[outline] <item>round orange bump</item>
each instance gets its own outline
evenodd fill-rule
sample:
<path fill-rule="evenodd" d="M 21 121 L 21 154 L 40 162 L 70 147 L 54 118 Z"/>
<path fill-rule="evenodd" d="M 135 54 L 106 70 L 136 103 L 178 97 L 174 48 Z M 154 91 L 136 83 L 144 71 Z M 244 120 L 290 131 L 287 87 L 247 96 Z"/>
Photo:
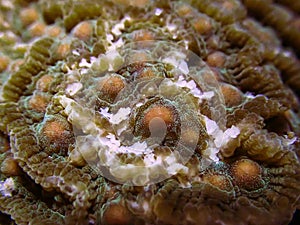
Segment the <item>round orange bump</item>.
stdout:
<path fill-rule="evenodd" d="M 36 93 L 30 98 L 29 102 L 29 106 L 30 108 L 35 110 L 39 112 L 45 112 L 48 104 L 49 102 L 49 98 L 47 96 L 40 93 Z"/>
<path fill-rule="evenodd" d="M 204 174 L 203 180 L 205 183 L 209 183 L 214 186 L 215 186 L 221 190 L 228 191 L 230 191 L 232 189 L 232 185 L 230 181 L 225 175 L 217 174 L 206 174 L 205 176 Z"/>
<path fill-rule="evenodd" d="M 33 8 L 25 8 L 21 10 L 20 14 L 20 18 L 23 24 L 24 25 L 26 26 L 31 24 L 37 20 L 39 16 L 37 10 Z"/>
<path fill-rule="evenodd" d="M 44 127 L 43 134 L 49 139 L 52 141 L 59 139 L 64 135 L 65 131 L 65 126 L 61 123 L 58 121 L 55 120 L 51 121 L 47 121 Z"/>
<path fill-rule="evenodd" d="M 52 26 L 51 28 L 50 26 L 47 30 L 48 35 L 52 37 L 56 37 L 60 35 L 62 32 L 61 28 L 57 26 Z"/>
<path fill-rule="evenodd" d="M 49 75 L 45 75 L 43 76 L 37 81 L 36 85 L 36 89 L 42 91 L 46 92 L 47 90 L 48 92 L 51 82 L 53 81 L 53 77 Z"/>
<path fill-rule="evenodd" d="M 56 50 L 55 53 L 56 58 L 61 59 L 65 58 L 70 52 L 71 51 L 71 47 L 70 43 L 62 43 L 58 45 Z"/>
<path fill-rule="evenodd" d="M 131 225 L 132 220 L 132 216 L 129 210 L 124 206 L 119 203 L 110 203 L 104 210 L 102 217 L 102 223 L 100 224 L 107 225 Z"/>
<path fill-rule="evenodd" d="M 98 89 L 103 95 L 109 97 L 110 101 L 112 101 L 116 98 L 119 93 L 125 86 L 125 82 L 124 80 L 121 76 L 117 75 L 110 75 L 106 77 L 105 77 L 99 82 Z"/>
<path fill-rule="evenodd" d="M 143 63 L 136 63 L 134 67 L 134 72 L 132 73 L 135 79 L 153 78 L 154 77 L 164 77 L 164 75 L 163 71 L 159 68 L 149 66 L 145 66 L 145 64 Z"/>
<path fill-rule="evenodd" d="M 211 35 L 207 40 L 207 48 L 210 49 L 217 49 L 219 45 L 219 37 L 216 35 Z"/>
<path fill-rule="evenodd" d="M 261 179 L 262 171 L 262 170 L 259 164 L 249 159 L 240 159 L 233 164 L 231 168 L 231 172 L 235 182 L 239 187 L 248 190 L 252 190 L 260 187 L 262 183 L 262 177 Z"/>
<path fill-rule="evenodd" d="M 242 103 L 243 97 L 243 95 L 241 91 L 235 87 L 231 85 L 222 83 L 221 86 L 221 91 L 224 97 L 225 103 L 225 104 L 227 107 L 231 107 L 236 106 Z"/>
<path fill-rule="evenodd" d="M 225 55 L 224 53 L 219 51 L 216 51 L 208 55 L 207 59 L 207 63 L 211 66 L 216 67 L 220 67 L 224 66 L 226 59 Z"/>
<path fill-rule="evenodd" d="M 160 142 L 167 139 L 170 140 L 174 140 L 178 138 L 176 132 L 178 132 L 178 116 L 175 110 L 172 106 L 161 102 L 161 104 L 154 104 L 143 110 L 143 106 L 139 109 L 141 114 L 136 118 L 138 119 L 135 123 L 135 130 L 136 134 L 145 137 L 149 137 L 158 138 L 160 139 L 155 141 Z M 144 105 L 147 106 L 147 103 Z"/>
<path fill-rule="evenodd" d="M 134 34 L 134 41 L 148 41 L 155 40 L 155 36 L 154 35 L 151 31 L 145 30 L 138 30 L 140 31 L 136 31 Z"/>
<path fill-rule="evenodd" d="M 207 34 L 211 32 L 213 27 L 212 26 L 211 22 L 208 18 L 204 17 L 198 17 L 200 18 L 196 18 L 192 23 L 192 25 L 196 31 L 200 34 Z"/>
<path fill-rule="evenodd" d="M 45 34 L 46 25 L 45 24 L 40 22 L 35 22 L 37 23 L 32 24 L 29 29 L 29 32 L 32 37 L 39 37 Z"/>
<path fill-rule="evenodd" d="M 5 56 L 0 56 L 0 72 L 2 72 L 8 67 L 9 63 L 9 58 Z"/>
<path fill-rule="evenodd" d="M 170 108 L 166 106 L 156 105 L 147 110 L 147 111 L 144 116 L 143 123 L 145 127 L 149 127 L 149 126 L 151 122 L 152 121 L 156 119 L 160 119 L 164 121 L 167 125 L 169 125 L 174 122 L 174 116 L 171 108 Z"/>
<path fill-rule="evenodd" d="M 20 174 L 20 169 L 16 160 L 11 157 L 7 157 L 7 159 L 6 157 L 2 163 L 1 162 L 1 167 L 0 169 L 3 174 L 11 176 L 15 176 Z"/>
<path fill-rule="evenodd" d="M 89 40 L 92 36 L 93 32 L 93 27 L 92 23 L 87 21 L 84 21 L 80 23 L 75 27 L 74 26 L 72 33 L 73 31 L 74 36 L 80 39 L 85 41 Z"/>
<path fill-rule="evenodd" d="M 180 16 L 187 16 L 191 14 L 192 12 L 192 8 L 191 6 L 186 4 L 182 4 L 179 8 L 178 6 L 177 12 L 179 15 Z"/>
<path fill-rule="evenodd" d="M 150 68 L 145 68 L 135 77 L 140 79 L 145 78 L 150 78 L 155 77 L 154 71 Z"/>
<path fill-rule="evenodd" d="M 52 116 L 46 116 L 45 119 L 39 128 L 38 134 L 41 142 L 47 151 L 64 153 L 65 155 L 65 151 L 72 145 L 69 144 L 73 143 L 74 139 L 74 135 L 73 134 L 71 125 L 67 122 L 65 118 L 59 115 L 56 115 Z"/>
<path fill-rule="evenodd" d="M 230 11 L 232 11 L 235 7 L 234 3 L 229 1 L 224 1 L 221 6 L 222 6 L 223 9 Z"/>

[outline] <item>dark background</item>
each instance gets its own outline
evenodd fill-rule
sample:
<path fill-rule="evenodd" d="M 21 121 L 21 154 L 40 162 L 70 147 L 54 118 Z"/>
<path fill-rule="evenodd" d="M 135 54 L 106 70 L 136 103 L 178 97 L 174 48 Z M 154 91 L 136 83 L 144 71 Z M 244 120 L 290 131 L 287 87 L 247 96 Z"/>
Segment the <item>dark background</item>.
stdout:
<path fill-rule="evenodd" d="M 293 218 L 293 220 L 288 224 L 291 225 L 300 225 L 300 211 L 298 210 L 297 210 L 294 215 Z"/>

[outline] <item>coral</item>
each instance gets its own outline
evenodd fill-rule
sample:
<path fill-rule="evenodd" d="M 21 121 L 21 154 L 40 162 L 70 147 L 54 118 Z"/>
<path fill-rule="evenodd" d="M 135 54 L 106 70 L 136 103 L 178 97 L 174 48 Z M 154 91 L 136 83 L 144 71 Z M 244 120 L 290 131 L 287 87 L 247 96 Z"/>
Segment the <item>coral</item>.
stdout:
<path fill-rule="evenodd" d="M 242 160 L 237 160 L 232 166 L 231 171 L 232 175 L 234 178 L 234 182 L 241 188 L 248 190 L 252 190 L 259 189 L 259 188 L 262 184 L 262 177 L 261 179 L 262 171 L 260 165 L 253 161 L 246 159 L 240 159 Z"/>
<path fill-rule="evenodd" d="M 300 207 L 300 99 L 300 36 L 299 21 L 300 3 L 290 0 L 188 0 L 184 1 L 114 0 L 96 0 L 37 1 L 15 0 L 0 2 L 0 218 L 0 224 L 76 224 L 131 225 L 154 224 L 170 225 L 259 224 L 263 225 L 288 224 L 296 209 Z"/>

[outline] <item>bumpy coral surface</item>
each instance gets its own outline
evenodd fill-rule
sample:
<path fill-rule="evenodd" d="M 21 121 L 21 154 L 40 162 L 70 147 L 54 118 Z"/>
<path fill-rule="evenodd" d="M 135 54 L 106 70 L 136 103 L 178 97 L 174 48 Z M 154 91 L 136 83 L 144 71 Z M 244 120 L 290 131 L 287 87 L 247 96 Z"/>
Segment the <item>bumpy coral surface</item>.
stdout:
<path fill-rule="evenodd" d="M 300 207 L 300 115 L 299 111 L 300 83 L 300 0 L 188 0 L 184 1 L 126 0 L 70 0 L 58 1 L 0 0 L 0 224 L 49 224 L 154 225 L 212 225 L 216 224 L 237 225 L 283 225 L 289 223 L 296 209 Z"/>

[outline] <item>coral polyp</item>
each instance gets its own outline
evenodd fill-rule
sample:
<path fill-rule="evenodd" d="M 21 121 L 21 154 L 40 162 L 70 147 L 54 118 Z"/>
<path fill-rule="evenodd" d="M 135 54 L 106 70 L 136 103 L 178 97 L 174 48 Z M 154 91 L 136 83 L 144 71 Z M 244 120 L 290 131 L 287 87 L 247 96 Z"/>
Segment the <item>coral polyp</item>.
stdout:
<path fill-rule="evenodd" d="M 235 182 L 239 187 L 248 190 L 253 190 L 258 189 L 263 185 L 262 174 L 262 169 L 259 164 L 251 160 L 247 159 L 241 159 L 239 160 L 238 160 L 232 165 L 231 172 Z"/>
<path fill-rule="evenodd" d="M 126 0 L 72 0 L 58 1 L 0 0 L 0 221 L 6 224 L 127 225 L 212 225 L 216 224 L 237 225 L 281 225 L 290 223 L 295 211 L 300 208 L 300 99 L 300 44 L 299 17 L 300 7 L 297 1 L 241 0 L 188 0 L 184 1 Z"/>
<path fill-rule="evenodd" d="M 130 225 L 132 220 L 132 216 L 129 210 L 120 202 L 112 202 L 104 206 L 104 208 L 102 216 L 102 224 L 109 225 Z"/>
<path fill-rule="evenodd" d="M 100 98 L 107 100 L 107 101 L 112 103 L 115 99 L 119 93 L 125 86 L 125 80 L 120 76 L 116 74 L 116 75 L 111 74 L 106 76 L 105 76 L 100 80 L 99 80 L 97 89 L 99 90 Z"/>
<path fill-rule="evenodd" d="M 213 174 L 208 174 L 203 177 L 203 181 L 204 183 L 208 183 L 212 185 L 213 186 L 225 191 L 229 191 L 233 189 L 230 179 L 228 179 L 225 175 Z"/>
<path fill-rule="evenodd" d="M 40 124 L 39 124 L 37 128 L 37 133 L 42 147 L 48 148 L 53 146 L 53 149 L 61 151 L 64 150 L 68 149 L 68 146 L 72 143 L 71 139 L 72 141 L 73 134 L 71 125 L 63 118 L 60 116 L 48 116 L 50 117 L 45 117 L 44 121 Z"/>
<path fill-rule="evenodd" d="M 167 134 L 163 134 L 166 138 L 171 131 L 175 134 L 179 127 L 180 121 L 178 114 L 175 107 L 172 104 L 162 100 L 157 100 L 153 99 L 155 100 L 150 100 L 144 105 L 137 109 L 137 115 L 135 121 L 133 121 L 135 128 L 134 133 L 139 134 L 143 136 L 148 137 L 152 135 L 156 136 L 157 135 L 164 131 L 168 133 Z M 174 140 L 177 138 L 173 137 L 171 138 Z"/>

